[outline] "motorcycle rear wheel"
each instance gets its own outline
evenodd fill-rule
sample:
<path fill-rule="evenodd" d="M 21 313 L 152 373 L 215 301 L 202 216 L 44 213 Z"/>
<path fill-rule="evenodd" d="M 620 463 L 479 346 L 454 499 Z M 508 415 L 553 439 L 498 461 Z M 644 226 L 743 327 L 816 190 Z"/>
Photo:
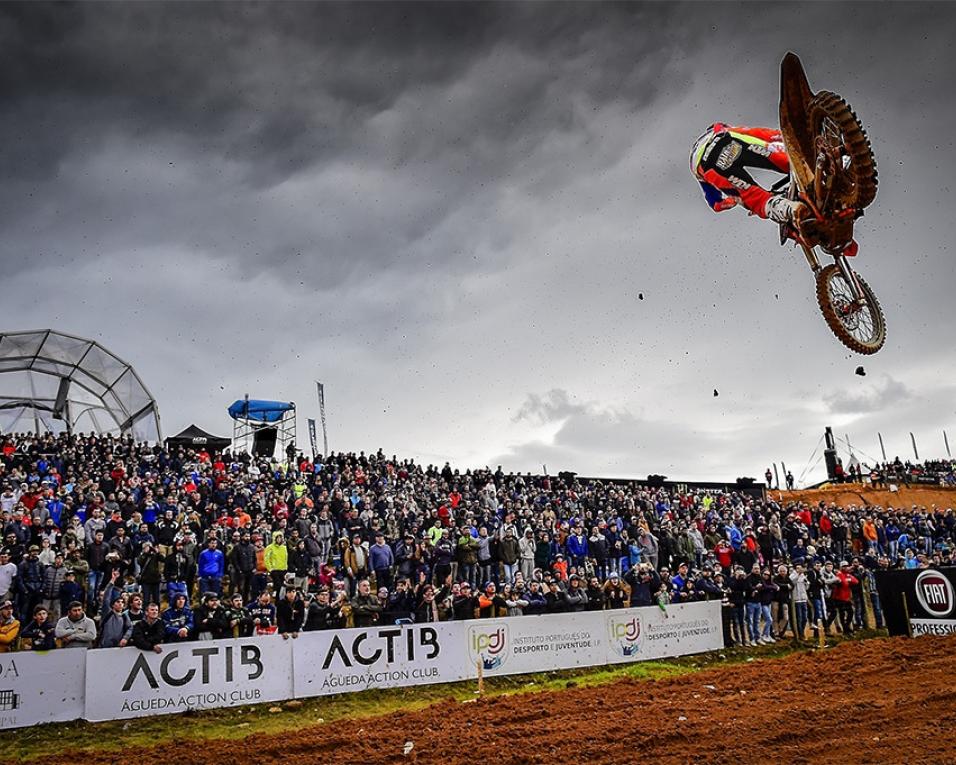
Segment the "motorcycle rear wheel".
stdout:
<path fill-rule="evenodd" d="M 816 290 L 819 307 L 831 331 L 847 348 L 863 355 L 873 355 L 883 347 L 886 337 L 885 319 L 878 299 L 865 281 L 856 273 L 856 278 L 863 292 L 866 305 L 861 307 L 856 305 L 851 287 L 836 264 L 830 264 L 818 271 L 816 277 Z"/>
<path fill-rule="evenodd" d="M 830 91 L 819 91 L 809 102 L 807 109 L 810 134 L 814 141 L 821 139 L 828 147 L 838 148 L 849 162 L 843 170 L 847 183 L 840 183 L 840 200 L 845 208 L 861 210 L 870 204 L 875 198 L 878 183 L 876 164 L 870 143 L 865 131 L 856 115 L 844 99 Z"/>

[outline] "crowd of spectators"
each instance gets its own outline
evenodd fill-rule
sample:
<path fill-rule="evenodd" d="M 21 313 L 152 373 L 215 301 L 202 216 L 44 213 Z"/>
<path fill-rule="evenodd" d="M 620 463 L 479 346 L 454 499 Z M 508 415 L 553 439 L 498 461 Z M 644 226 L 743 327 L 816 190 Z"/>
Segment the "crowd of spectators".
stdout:
<path fill-rule="evenodd" d="M 892 462 L 881 463 L 874 466 L 868 473 L 871 483 L 878 485 L 886 485 L 891 482 L 908 486 L 912 483 L 935 484 L 950 486 L 956 485 L 956 463 L 951 459 L 934 459 L 916 463 L 896 457 Z M 860 479 L 860 470 L 857 466 L 857 479 Z"/>
<path fill-rule="evenodd" d="M 305 631 L 389 624 L 569 612 L 707 600 L 722 601 L 727 641 L 749 645 L 837 629 L 846 635 L 864 626 L 883 626 L 873 572 L 879 568 L 951 565 L 956 521 L 952 509 L 783 504 L 745 493 L 654 487 L 632 482 L 504 473 L 501 468 L 461 471 L 373 453 L 340 453 L 286 461 L 163 447 L 112 436 L 10 434 L 0 438 L 0 651 L 126 646 L 162 653 L 164 643 L 263 634 L 292 638 Z"/>
<path fill-rule="evenodd" d="M 956 462 L 951 459 L 935 459 L 914 463 L 908 460 L 904 461 L 897 456 L 894 460 L 881 463 L 875 463 L 872 467 L 855 461 L 845 468 L 841 459 L 837 459 L 834 470 L 833 481 L 837 483 L 848 483 L 869 484 L 878 488 L 886 488 L 892 485 L 900 485 L 909 486 L 913 483 L 931 485 L 956 486 Z M 768 466 L 764 475 L 767 488 L 773 488 L 775 483 L 775 475 Z M 791 471 L 787 471 L 785 475 L 786 488 L 792 491 L 795 487 L 795 480 Z"/>

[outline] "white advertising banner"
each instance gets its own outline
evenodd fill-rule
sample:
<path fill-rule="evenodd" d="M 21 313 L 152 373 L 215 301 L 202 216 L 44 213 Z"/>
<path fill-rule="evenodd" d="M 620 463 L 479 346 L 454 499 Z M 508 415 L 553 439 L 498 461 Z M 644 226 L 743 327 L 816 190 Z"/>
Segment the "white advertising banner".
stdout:
<path fill-rule="evenodd" d="M 666 610 L 655 607 L 609 611 L 602 612 L 607 638 L 606 663 L 621 663 L 691 654 L 723 648 L 723 638 L 720 605 L 717 601 L 684 604 L 667 605 Z"/>
<path fill-rule="evenodd" d="M 293 698 L 291 641 L 274 636 L 269 636 L 163 645 L 160 654 L 128 647 L 87 651 L 85 719 L 99 721 L 222 707 L 239 706 Z"/>
<path fill-rule="evenodd" d="M 948 619 L 933 619 L 911 618 L 910 623 L 913 636 L 932 635 L 947 635 L 956 633 L 956 620 Z"/>
<path fill-rule="evenodd" d="M 87 651 L 80 649 L 63 649 L 43 652 L 24 651 L 12 653 L 0 653 L 0 730 L 29 726 L 44 723 L 74 720 L 83 717 L 85 664 Z"/>
<path fill-rule="evenodd" d="M 606 650 L 602 616 L 604 612 L 584 612 L 572 615 L 528 616 L 470 621 L 463 623 L 470 667 L 469 676 L 476 676 L 478 662 L 486 675 L 508 675 L 606 664 Z"/>
<path fill-rule="evenodd" d="M 475 678 L 479 668 L 488 677 L 637 661 L 704 652 L 722 647 L 720 603 L 709 602 L 646 608 L 302 633 L 295 641 L 273 636 L 164 645 L 161 654 L 128 648 L 0 654 L 0 730 L 79 718 L 98 721 L 261 703 L 380 688 L 403 687 Z"/>
<path fill-rule="evenodd" d="M 418 625 L 388 626 L 303 633 L 293 644 L 294 691 L 297 698 L 301 698 L 377 688 L 386 688 L 458 681 L 474 674 L 467 671 L 462 634 L 462 623 L 447 622 Z"/>

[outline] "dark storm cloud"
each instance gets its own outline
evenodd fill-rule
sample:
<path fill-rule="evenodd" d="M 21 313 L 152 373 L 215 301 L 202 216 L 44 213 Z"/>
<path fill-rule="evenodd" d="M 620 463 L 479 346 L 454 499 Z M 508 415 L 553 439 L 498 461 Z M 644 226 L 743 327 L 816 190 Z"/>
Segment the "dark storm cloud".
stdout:
<path fill-rule="evenodd" d="M 118 209 L 133 198 L 119 191 L 128 169 L 98 178 L 106 200 L 85 202 L 63 171 L 73 157 L 109 156 L 118 142 L 158 164 L 185 164 L 201 176 L 193 199 L 181 178 L 175 194 L 136 202 L 154 205 L 167 221 L 162 233 L 129 227 L 129 243 L 199 245 L 208 255 L 236 258 L 252 273 L 271 267 L 294 271 L 296 254 L 304 250 L 326 260 L 325 286 L 353 278 L 356 260 L 379 264 L 434 233 L 466 199 L 480 208 L 493 203 L 492 192 L 549 134 L 584 131 L 580 111 L 617 99 L 647 108 L 667 81 L 658 74 L 669 51 L 686 43 L 687 34 L 666 24 L 671 11 L 663 6 L 556 6 L 541 14 L 529 6 L 484 4 L 179 4 L 8 5 L 0 8 L 0 94 L 6 106 L 0 126 L 0 162 L 7 175 L 0 220 L 23 223 L 34 214 L 39 194 L 60 212 L 60 225 L 79 219 L 70 235 L 96 249 L 116 218 L 102 218 L 103 203 Z M 326 171 L 333 186 L 302 202 L 315 216 L 285 226 L 262 199 L 284 182 Z M 526 181 L 552 185 L 568 174 L 586 170 L 592 162 L 572 157 Z M 8 269 L 38 264 L 36 253 L 9 256 Z M 201 224 L 191 222 L 182 210 L 199 206 L 206 213 Z M 393 175 L 394 186 L 379 184 L 381 174 Z M 216 201 L 229 194 L 231 204 L 224 210 Z"/>
<path fill-rule="evenodd" d="M 318 366 L 356 449 L 390 444 L 457 457 L 504 454 L 507 468 L 550 467 L 646 474 L 692 459 L 694 475 L 727 478 L 787 443 L 805 457 L 830 417 L 889 432 L 899 409 L 918 424 L 928 382 L 952 378 L 950 208 L 953 101 L 944 97 L 956 77 L 951 4 L 402 3 L 0 4 L 0 261 L 6 281 L 3 328 L 52 325 L 97 337 L 138 365 L 178 426 L 194 418 L 216 431 L 220 391 L 306 401 Z M 776 118 L 777 63 L 788 48 L 803 55 L 813 87 L 833 88 L 850 98 L 871 131 L 882 176 L 878 199 L 860 225 L 860 268 L 884 301 L 889 323 L 889 345 L 867 363 L 868 381 L 891 379 L 911 394 L 849 386 L 846 357 L 816 314 L 810 275 L 795 252 L 777 248 L 773 229 L 736 211 L 714 217 L 686 172 L 687 145 L 715 118 L 771 125 Z"/>

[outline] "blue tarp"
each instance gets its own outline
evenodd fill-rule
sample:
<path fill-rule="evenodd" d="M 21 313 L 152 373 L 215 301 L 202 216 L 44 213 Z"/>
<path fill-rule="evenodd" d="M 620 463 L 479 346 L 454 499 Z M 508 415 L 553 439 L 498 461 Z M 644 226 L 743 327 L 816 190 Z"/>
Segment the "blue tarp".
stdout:
<path fill-rule="evenodd" d="M 260 400 L 236 400 L 228 409 L 229 415 L 234 419 L 244 419 L 267 423 L 276 422 L 282 419 L 284 413 L 295 409 L 294 403 Z"/>

